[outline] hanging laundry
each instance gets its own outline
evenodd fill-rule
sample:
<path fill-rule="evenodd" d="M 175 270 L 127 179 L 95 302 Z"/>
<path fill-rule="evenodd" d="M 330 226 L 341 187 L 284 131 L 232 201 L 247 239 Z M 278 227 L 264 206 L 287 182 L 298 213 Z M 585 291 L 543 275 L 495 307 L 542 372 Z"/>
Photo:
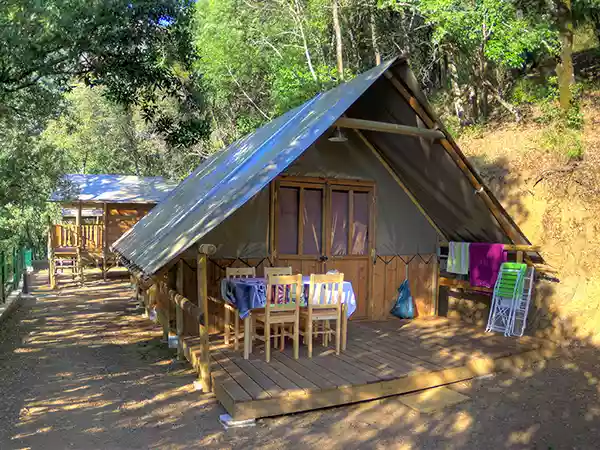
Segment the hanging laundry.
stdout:
<path fill-rule="evenodd" d="M 465 275 L 469 273 L 469 250 L 470 244 L 463 242 L 449 242 L 449 252 L 447 266 L 447 272 Z"/>
<path fill-rule="evenodd" d="M 478 243 L 472 243 L 469 247 L 469 258 L 470 280 L 471 286 L 478 286 L 482 287 L 493 288 L 497 279 L 501 264 L 507 260 L 507 255 L 502 244 Z"/>

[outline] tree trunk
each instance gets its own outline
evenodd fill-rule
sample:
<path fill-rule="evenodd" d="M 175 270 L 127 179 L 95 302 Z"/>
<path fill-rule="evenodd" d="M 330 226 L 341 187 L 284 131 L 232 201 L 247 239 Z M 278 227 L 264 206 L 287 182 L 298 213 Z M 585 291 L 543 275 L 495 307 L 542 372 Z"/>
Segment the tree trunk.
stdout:
<path fill-rule="evenodd" d="M 573 48 L 573 25 L 571 4 L 571 0 L 560 0 L 558 6 L 558 23 L 560 32 L 561 50 L 561 60 L 557 68 L 558 81 L 559 87 L 559 100 L 562 109 L 566 111 L 571 107 L 571 85 L 573 81 L 574 73 L 572 56 Z"/>
<path fill-rule="evenodd" d="M 472 124 L 478 122 L 480 117 L 479 100 L 479 94 L 481 90 L 479 83 L 476 83 L 470 88 L 469 99 L 471 106 L 471 116 L 468 121 L 468 122 Z"/>
<path fill-rule="evenodd" d="M 488 116 L 488 88 L 485 83 L 487 79 L 487 62 L 483 61 L 481 65 L 480 76 L 481 77 L 479 95 L 480 93 L 479 104 L 479 110 L 481 118 L 485 121 Z"/>
<path fill-rule="evenodd" d="M 371 32 L 372 43 L 374 54 L 375 60 L 375 64 L 378 65 L 381 63 L 381 53 L 379 47 L 379 43 L 376 26 L 375 16 L 375 12 L 372 7 L 370 10 L 369 16 Z"/>
<path fill-rule="evenodd" d="M 479 56 L 479 75 L 480 79 L 479 84 L 479 92 L 480 96 L 479 101 L 479 111 L 481 118 L 485 121 L 488 115 L 488 92 L 485 83 L 487 79 L 488 64 L 486 58 L 486 44 L 490 34 L 486 22 L 484 22 L 482 26 L 482 43 Z"/>
<path fill-rule="evenodd" d="M 489 91 L 494 98 L 507 110 L 514 115 L 516 121 L 519 122 L 521 121 L 521 115 L 519 110 L 502 98 L 502 96 L 500 93 L 487 79 L 484 83 L 489 89 Z"/>
<path fill-rule="evenodd" d="M 344 78 L 343 69 L 343 52 L 341 30 L 339 18 L 339 9 L 338 0 L 332 0 L 332 5 L 333 23 L 336 40 L 336 49 L 337 67 L 340 78 L 342 81 Z"/>
<path fill-rule="evenodd" d="M 313 67 L 312 60 L 302 21 L 303 19 L 301 10 L 300 5 L 297 0 L 295 0 L 293 7 L 289 6 L 294 20 L 298 26 L 298 30 L 300 34 L 308 67 L 314 81 L 317 81 L 318 79 Z"/>
<path fill-rule="evenodd" d="M 458 78 L 458 74 L 456 66 L 454 60 L 451 55 L 448 59 L 448 69 L 451 81 L 452 91 L 454 98 L 455 111 L 461 125 L 464 124 L 465 115 L 463 101 L 460 87 Z"/>

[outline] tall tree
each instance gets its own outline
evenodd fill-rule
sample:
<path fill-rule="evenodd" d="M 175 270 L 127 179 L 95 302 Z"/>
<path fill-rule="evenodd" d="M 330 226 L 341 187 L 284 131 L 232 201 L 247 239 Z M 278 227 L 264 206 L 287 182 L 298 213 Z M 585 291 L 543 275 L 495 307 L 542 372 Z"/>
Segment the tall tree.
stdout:
<path fill-rule="evenodd" d="M 140 104 L 144 110 L 147 120 L 155 120 L 167 137 L 175 142 L 189 140 L 189 131 L 202 131 L 202 117 L 194 107 L 198 93 L 193 78 L 188 75 L 195 57 L 191 41 L 189 26 L 194 3 L 189 0 L 50 0 L 42 2 L 34 0 L 4 0 L 0 7 L 0 115 L 30 115 L 39 119 L 56 111 L 50 106 L 59 101 L 61 93 L 70 89 L 72 78 L 83 80 L 89 86 L 104 85 L 110 98 L 124 104 Z M 180 100 L 183 115 L 165 117 L 155 107 L 158 98 L 165 95 L 170 95 Z"/>
<path fill-rule="evenodd" d="M 10 0 L 3 0 L 0 6 L 0 239 L 18 239 L 14 232 L 23 228 L 12 225 L 17 218 L 43 213 L 48 195 L 57 179 L 70 166 L 65 152 L 57 150 L 55 145 L 40 136 L 49 121 L 60 116 L 68 106 L 65 96 L 78 82 L 93 87 L 103 86 L 102 92 L 112 101 L 138 110 L 144 119 L 172 146 L 189 145 L 208 133 L 207 122 L 203 114 L 198 78 L 191 72 L 196 55 L 190 35 L 190 26 L 194 4 L 191 0 Z M 169 98 L 172 106 L 164 108 L 164 100 Z"/>
<path fill-rule="evenodd" d="M 557 71 L 559 87 L 559 97 L 561 108 L 566 111 L 570 109 L 572 97 L 571 92 L 571 88 L 574 78 L 573 59 L 572 55 L 573 51 L 573 17 L 571 0 L 558 0 L 556 16 L 560 33 L 561 48 L 560 57 L 560 62 L 557 67 Z"/>
<path fill-rule="evenodd" d="M 339 5 L 338 0 L 332 0 L 332 14 L 333 26 L 335 34 L 336 52 L 337 69 L 340 79 L 343 80 L 344 78 L 343 47 L 342 35 L 341 31 L 339 15 Z"/>

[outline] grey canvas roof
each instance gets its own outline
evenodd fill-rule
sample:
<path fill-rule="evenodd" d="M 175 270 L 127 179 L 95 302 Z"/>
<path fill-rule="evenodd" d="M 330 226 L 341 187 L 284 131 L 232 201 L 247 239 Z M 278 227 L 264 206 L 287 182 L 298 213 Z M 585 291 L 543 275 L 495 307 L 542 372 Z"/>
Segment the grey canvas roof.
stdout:
<path fill-rule="evenodd" d="M 327 92 L 319 95 L 260 128 L 208 159 L 180 184 L 167 199 L 159 204 L 147 215 L 113 245 L 111 249 L 147 274 L 154 273 L 207 234 L 255 195 L 294 161 L 345 113 L 349 117 L 424 127 L 422 121 L 400 93 L 383 74 L 387 72 L 397 78 L 421 105 L 425 112 L 439 124 L 403 58 L 386 62 Z M 407 186 L 426 212 L 449 240 L 469 241 L 510 242 L 489 208 L 474 191 L 470 182 L 451 157 L 440 144 L 413 137 L 363 131 L 364 135 L 374 144 L 396 174 Z M 527 240 L 513 222 L 519 243 L 528 244 Z M 507 216 L 499 204 L 499 209 Z"/>
<path fill-rule="evenodd" d="M 59 188 L 50 196 L 50 201 L 56 202 L 79 201 L 93 203 L 157 203 L 162 200 L 176 187 L 175 183 L 167 182 L 161 177 L 142 177 L 130 175 L 98 174 L 67 174 L 62 179 Z"/>

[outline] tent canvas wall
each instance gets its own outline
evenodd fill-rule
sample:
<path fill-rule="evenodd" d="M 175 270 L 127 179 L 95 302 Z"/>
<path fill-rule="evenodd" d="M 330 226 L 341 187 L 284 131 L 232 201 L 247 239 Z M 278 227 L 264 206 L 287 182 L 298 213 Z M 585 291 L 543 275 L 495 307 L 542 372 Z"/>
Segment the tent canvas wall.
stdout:
<path fill-rule="evenodd" d="M 209 289 L 218 294 L 216 283 L 227 265 L 233 264 L 258 266 L 288 264 L 304 274 L 337 266 L 352 280 L 360 300 L 358 317 L 380 318 L 386 316 L 398 287 L 408 271 L 420 315 L 434 314 L 437 288 L 437 240 L 477 241 L 530 244 L 483 183 L 431 110 L 403 58 L 380 65 L 344 84 L 309 101 L 234 143 L 202 164 L 163 202 L 113 245 L 113 249 L 132 267 L 148 275 L 156 274 L 169 267 L 196 243 L 211 243 L 219 247 L 208 271 Z M 301 228 L 309 222 L 321 237 L 307 256 L 301 249 L 307 244 Z M 353 233 L 361 226 L 367 230 L 366 246 L 353 255 Z M 339 125 L 349 139 L 344 143 L 332 143 L 326 139 Z M 304 212 L 302 204 L 312 204 L 312 208 Z M 286 238 L 280 241 L 282 223 Z M 348 218 L 363 214 L 358 222 Z M 295 217 L 298 227 L 291 227 Z"/>

